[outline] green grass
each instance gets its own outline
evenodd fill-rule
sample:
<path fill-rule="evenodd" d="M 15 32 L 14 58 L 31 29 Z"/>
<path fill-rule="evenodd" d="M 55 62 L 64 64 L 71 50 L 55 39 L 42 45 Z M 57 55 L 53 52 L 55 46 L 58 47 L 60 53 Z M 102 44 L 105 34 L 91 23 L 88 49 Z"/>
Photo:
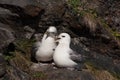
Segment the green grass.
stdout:
<path fill-rule="evenodd" d="M 19 48 L 24 50 L 25 51 L 32 46 L 32 45 L 35 41 L 33 38 L 32 40 L 26 39 L 20 39 L 22 40 L 17 40 L 16 42 L 16 46 Z"/>
<path fill-rule="evenodd" d="M 15 52 L 9 52 L 10 55 L 4 55 L 4 59 L 7 61 L 8 61 L 13 58 L 15 57 Z"/>
<path fill-rule="evenodd" d="M 73 12 L 76 13 L 80 12 L 79 11 L 78 8 L 81 4 L 81 1 L 79 0 L 68 0 L 68 4 L 73 8 Z"/>
<path fill-rule="evenodd" d="M 41 72 L 35 72 L 32 76 L 36 78 L 40 78 L 46 76 Z"/>
<path fill-rule="evenodd" d="M 110 72 L 113 76 L 119 80 L 120 80 L 120 73 L 112 72 Z"/>
<path fill-rule="evenodd" d="M 88 69 L 92 71 L 92 73 L 97 74 L 98 74 L 98 70 L 100 73 L 100 71 L 105 70 L 101 68 L 97 66 L 91 62 L 90 63 L 89 61 L 85 63 Z M 116 80 L 120 80 L 120 73 L 117 73 L 113 71 L 107 70 L 104 71 L 106 71 L 110 73 Z"/>
<path fill-rule="evenodd" d="M 80 4 L 80 0 L 68 0 L 68 2 L 73 8 L 77 8 Z"/>
<path fill-rule="evenodd" d="M 105 21 L 105 20 L 102 19 L 100 20 L 104 28 L 105 27 L 111 34 L 111 35 L 120 40 L 120 33 L 116 31 L 111 29 L 109 26 Z"/>
<path fill-rule="evenodd" d="M 113 36 L 114 36 L 120 40 L 120 33 L 116 31 L 112 31 Z"/>
<path fill-rule="evenodd" d="M 84 14 L 89 13 L 93 14 L 95 18 L 96 16 L 97 18 L 97 14 L 95 9 L 83 9 L 83 7 L 84 7 L 86 3 L 82 3 L 81 0 L 68 0 L 68 4 L 73 8 L 73 12 L 79 14 L 80 16 L 84 16 Z M 82 10 L 78 9 L 81 8 L 82 8 Z"/>

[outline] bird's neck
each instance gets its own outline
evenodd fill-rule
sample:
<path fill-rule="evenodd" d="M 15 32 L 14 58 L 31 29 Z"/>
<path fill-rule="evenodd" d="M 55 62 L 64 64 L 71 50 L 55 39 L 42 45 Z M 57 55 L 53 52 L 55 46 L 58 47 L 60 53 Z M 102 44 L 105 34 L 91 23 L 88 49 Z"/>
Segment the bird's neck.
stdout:
<path fill-rule="evenodd" d="M 44 42 L 47 36 L 47 34 L 44 34 L 44 35 L 41 42 Z"/>
<path fill-rule="evenodd" d="M 69 47 L 70 45 L 70 43 L 59 43 L 59 45 L 65 47 Z"/>

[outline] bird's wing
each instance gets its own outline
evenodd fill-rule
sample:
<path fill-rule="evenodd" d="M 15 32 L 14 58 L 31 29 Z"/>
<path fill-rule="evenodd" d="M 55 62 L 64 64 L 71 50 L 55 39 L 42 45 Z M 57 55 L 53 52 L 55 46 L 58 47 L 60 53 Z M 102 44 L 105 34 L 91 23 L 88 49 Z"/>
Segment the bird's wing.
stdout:
<path fill-rule="evenodd" d="M 41 44 L 41 42 L 39 41 L 37 42 L 35 42 L 32 47 L 31 52 L 31 60 L 34 62 L 36 62 L 35 55 L 36 57 L 36 52 L 40 46 Z"/>
<path fill-rule="evenodd" d="M 78 65 L 75 66 L 75 69 L 79 71 L 81 71 L 81 70 L 86 68 L 85 64 L 84 63 L 83 57 L 80 53 L 79 55 L 75 50 L 74 52 L 71 48 L 70 53 L 70 57 L 73 61 L 77 62 Z"/>
<path fill-rule="evenodd" d="M 77 62 L 81 62 L 82 58 L 80 53 L 79 55 L 75 50 L 74 52 L 71 48 L 70 50 L 69 54 L 70 52 L 70 57 L 72 60 Z"/>

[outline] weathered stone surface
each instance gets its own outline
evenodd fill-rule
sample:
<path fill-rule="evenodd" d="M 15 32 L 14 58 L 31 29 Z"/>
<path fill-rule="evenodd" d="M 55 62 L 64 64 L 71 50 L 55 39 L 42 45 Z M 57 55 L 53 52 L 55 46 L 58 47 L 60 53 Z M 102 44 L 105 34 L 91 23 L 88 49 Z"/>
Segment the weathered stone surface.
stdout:
<path fill-rule="evenodd" d="M 42 15 L 42 20 L 41 21 L 43 22 L 39 22 L 39 26 L 45 26 L 48 25 L 46 26 L 52 25 L 57 26 L 61 24 L 62 22 L 62 17 L 64 14 L 66 9 L 65 8 L 65 4 L 64 0 L 56 0 L 52 1 L 46 0 L 37 0 L 41 3 L 38 4 L 41 5 L 44 9 L 45 7 L 45 12 L 43 16 Z"/>
<path fill-rule="evenodd" d="M 3 78 L 3 80 L 5 79 L 14 80 L 30 80 L 30 76 L 24 72 L 19 69 L 15 67 L 9 67 L 9 71 L 7 71 L 7 73 Z"/>
<path fill-rule="evenodd" d="M 0 43 L 0 50 L 1 50 L 5 47 L 10 43 L 14 41 L 15 39 L 14 35 L 13 34 L 13 30 L 8 26 L 10 25 L 7 25 L 0 23 L 0 38 L 1 36 Z"/>
<path fill-rule="evenodd" d="M 112 29 L 116 31 L 119 31 L 120 24 L 119 13 L 119 0 L 106 0 L 108 1 L 102 0 L 82 0 L 80 3 L 80 7 L 78 7 L 78 9 L 81 14 L 75 13 L 74 9 L 69 5 L 71 3 L 65 3 L 69 0 L 51 0 L 53 1 L 47 0 L 13 0 L 0 0 L 0 51 L 4 51 L 2 49 L 6 46 L 5 50 L 11 53 L 9 50 L 12 44 L 14 46 L 14 50 L 12 50 L 13 55 L 10 56 L 6 54 L 5 59 L 6 57 L 10 59 L 8 59 L 9 65 L 7 65 L 7 69 L 5 71 L 4 66 L 0 67 L 0 76 L 5 76 L 0 79 L 13 80 L 13 79 L 18 80 L 63 80 L 111 80 L 120 79 L 120 47 L 118 43 L 119 41 L 112 35 L 111 34 Z M 34 43 L 34 39 L 33 35 L 37 39 L 35 40 L 40 41 L 43 34 L 47 28 L 52 25 L 56 26 L 58 30 L 58 33 L 65 32 L 69 33 L 71 35 L 72 39 L 71 48 L 76 51 L 83 56 L 83 62 L 82 64 L 86 66 L 86 69 L 82 69 L 82 71 L 72 71 L 65 69 L 54 69 L 53 66 L 48 66 L 43 68 L 43 69 L 40 67 L 35 70 L 34 69 L 30 70 L 31 64 L 30 55 L 31 51 L 30 51 L 33 41 Z M 1 57 L 0 62 L 4 62 Z"/>
<path fill-rule="evenodd" d="M 55 79 L 60 80 L 64 80 L 62 79 L 67 80 L 95 80 L 95 79 L 91 74 L 91 73 L 84 71 L 79 71 L 81 72 L 77 71 L 72 71 L 64 69 L 57 69 L 59 70 L 54 70 L 49 73 L 47 73 L 48 77 L 48 79 L 46 80 L 57 80 Z M 64 72 L 63 73 L 63 71 L 64 71 Z"/>
<path fill-rule="evenodd" d="M 5 66 L 6 63 L 4 59 L 2 53 L 0 56 L 0 78 L 4 76 L 6 73 L 6 64 Z"/>

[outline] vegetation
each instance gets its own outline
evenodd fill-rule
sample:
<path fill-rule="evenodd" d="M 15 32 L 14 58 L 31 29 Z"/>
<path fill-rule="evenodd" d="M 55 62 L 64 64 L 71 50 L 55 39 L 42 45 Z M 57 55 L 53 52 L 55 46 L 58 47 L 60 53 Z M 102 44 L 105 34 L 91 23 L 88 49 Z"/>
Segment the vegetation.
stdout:
<path fill-rule="evenodd" d="M 32 76 L 36 78 L 46 77 L 45 76 L 42 72 L 41 72 L 35 72 Z"/>
<path fill-rule="evenodd" d="M 96 66 L 95 64 L 92 63 L 93 63 L 88 61 L 88 62 L 85 63 L 86 64 L 86 66 L 87 67 L 89 72 L 91 72 L 93 75 L 95 75 L 96 77 L 99 77 L 100 80 L 103 80 L 101 77 L 101 76 L 106 76 L 106 77 L 104 77 L 104 79 L 107 78 L 107 80 L 119 80 L 120 79 L 120 73 L 116 73 L 116 72 L 111 72 L 111 70 L 104 70 L 104 69 L 103 70 L 101 66 L 98 67 L 98 66 Z M 108 76 L 109 78 L 107 78 Z M 100 77 L 99 76 L 100 76 Z"/>
<path fill-rule="evenodd" d="M 86 3 L 82 3 L 81 0 L 68 0 L 68 4 L 73 8 L 73 12 L 83 17 L 84 15 L 85 17 L 87 13 L 91 14 L 91 17 L 92 15 L 95 19 L 96 18 L 100 19 L 100 20 L 100 22 L 104 25 L 102 26 L 106 28 L 106 30 L 108 30 L 111 34 L 112 35 L 115 37 L 117 37 L 115 38 L 120 40 L 120 33 L 110 28 L 107 24 L 104 19 L 101 19 L 100 18 L 100 16 L 99 18 L 95 9 L 90 9 L 88 8 L 84 9 L 84 7 Z"/>
<path fill-rule="evenodd" d="M 87 13 L 90 13 L 94 15 L 94 17 L 97 17 L 97 14 L 95 9 L 84 9 L 84 7 L 86 3 L 82 3 L 81 0 L 68 0 L 68 4 L 73 8 L 73 12 L 79 14 L 77 15 L 83 16 Z"/>

